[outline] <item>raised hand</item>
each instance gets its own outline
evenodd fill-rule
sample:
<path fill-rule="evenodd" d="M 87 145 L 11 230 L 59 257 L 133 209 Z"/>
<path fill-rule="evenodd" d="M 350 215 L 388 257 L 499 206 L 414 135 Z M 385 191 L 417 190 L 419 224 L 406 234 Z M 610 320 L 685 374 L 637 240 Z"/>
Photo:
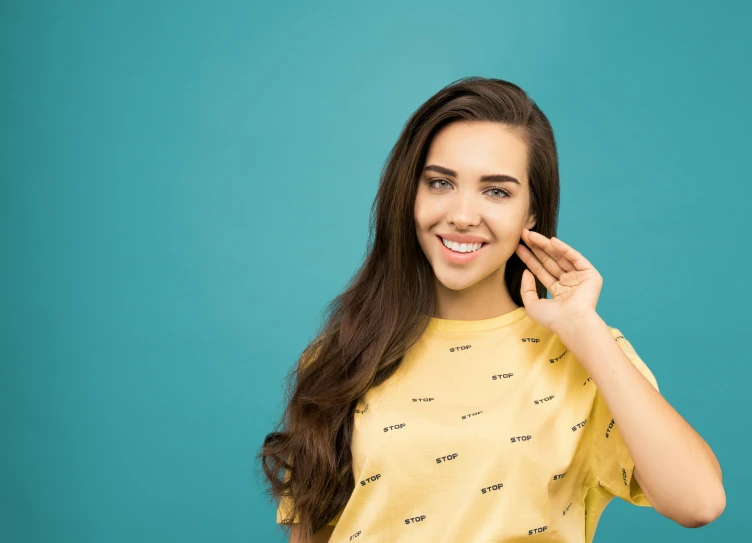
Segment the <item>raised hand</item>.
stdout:
<path fill-rule="evenodd" d="M 556 237 L 549 238 L 539 233 L 523 228 L 522 237 L 528 248 L 520 243 L 515 251 L 528 268 L 523 273 L 520 292 L 527 313 L 532 320 L 557 333 L 565 324 L 570 324 L 578 318 L 591 316 L 595 312 L 603 281 L 602 277 L 589 261 L 577 251 Z M 551 294 L 551 298 L 538 299 L 533 272 Z"/>

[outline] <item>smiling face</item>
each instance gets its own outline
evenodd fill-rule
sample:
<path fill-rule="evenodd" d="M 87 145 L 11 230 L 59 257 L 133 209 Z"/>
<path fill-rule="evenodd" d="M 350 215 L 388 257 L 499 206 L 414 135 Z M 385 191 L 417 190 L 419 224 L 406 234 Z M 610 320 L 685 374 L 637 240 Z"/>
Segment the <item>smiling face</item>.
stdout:
<path fill-rule="evenodd" d="M 459 312 L 465 315 L 489 315 L 493 316 L 514 305 L 504 283 L 505 264 L 520 242 L 522 227 L 533 228 L 536 219 L 530 215 L 530 193 L 527 172 L 527 145 L 503 124 L 488 122 L 456 122 L 442 128 L 431 142 L 419 181 L 414 210 L 414 216 L 419 243 L 435 274 L 439 309 L 445 318 L 456 318 L 459 306 L 465 306 Z M 441 237 L 452 241 L 484 242 L 480 249 L 472 253 L 459 254 L 446 247 Z M 476 245 L 453 247 L 462 250 L 475 249 Z"/>

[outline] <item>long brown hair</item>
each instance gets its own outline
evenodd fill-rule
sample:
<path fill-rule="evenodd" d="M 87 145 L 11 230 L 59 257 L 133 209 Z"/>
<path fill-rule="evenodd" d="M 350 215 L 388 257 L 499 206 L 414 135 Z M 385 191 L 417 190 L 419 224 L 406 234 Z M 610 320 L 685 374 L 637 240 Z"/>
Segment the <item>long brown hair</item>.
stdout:
<path fill-rule="evenodd" d="M 370 216 L 367 258 L 345 289 L 327 306 L 325 322 L 287 376 L 285 389 L 287 404 L 277 430 L 267 435 L 258 457 L 274 500 L 289 494 L 303 535 L 309 538 L 344 508 L 354 488 L 351 451 L 353 412 L 360 398 L 372 387 L 382 383 L 398 368 L 404 354 L 422 334 L 435 308 L 433 271 L 419 244 L 413 215 L 418 181 L 431 140 L 438 130 L 454 121 L 491 121 L 505 124 L 527 143 L 531 211 L 538 221 L 533 229 L 548 237 L 556 236 L 559 201 L 559 180 L 557 150 L 551 124 L 533 100 L 518 85 L 499 79 L 467 77 L 448 85 L 426 101 L 412 114 L 386 161 Z M 523 305 L 519 291 L 524 264 L 514 252 L 506 263 L 505 282 L 511 297 L 519 307 Z M 546 288 L 536 279 L 538 297 L 546 297 Z"/>

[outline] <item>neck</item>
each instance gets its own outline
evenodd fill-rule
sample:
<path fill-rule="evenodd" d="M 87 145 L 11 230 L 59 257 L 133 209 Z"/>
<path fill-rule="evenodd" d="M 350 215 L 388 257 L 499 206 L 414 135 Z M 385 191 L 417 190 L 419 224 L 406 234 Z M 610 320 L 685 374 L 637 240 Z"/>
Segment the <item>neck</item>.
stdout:
<path fill-rule="evenodd" d="M 435 277 L 436 305 L 436 318 L 455 320 L 479 320 L 491 318 L 513 311 L 519 307 L 510 296 L 503 278 L 504 270 L 500 269 L 500 273 L 496 273 L 469 287 L 461 290 L 453 290 L 446 287 Z"/>

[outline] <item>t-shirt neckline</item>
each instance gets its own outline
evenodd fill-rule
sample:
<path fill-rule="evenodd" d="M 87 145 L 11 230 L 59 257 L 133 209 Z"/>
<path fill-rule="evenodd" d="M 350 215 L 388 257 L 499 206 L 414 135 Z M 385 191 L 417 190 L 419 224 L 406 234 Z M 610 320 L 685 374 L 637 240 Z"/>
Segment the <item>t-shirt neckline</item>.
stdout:
<path fill-rule="evenodd" d="M 491 318 L 476 320 L 456 320 L 431 317 L 428 325 L 426 331 L 444 332 L 453 331 L 465 332 L 490 330 L 511 324 L 521 319 L 526 316 L 526 310 L 523 305 L 511 311 Z"/>

